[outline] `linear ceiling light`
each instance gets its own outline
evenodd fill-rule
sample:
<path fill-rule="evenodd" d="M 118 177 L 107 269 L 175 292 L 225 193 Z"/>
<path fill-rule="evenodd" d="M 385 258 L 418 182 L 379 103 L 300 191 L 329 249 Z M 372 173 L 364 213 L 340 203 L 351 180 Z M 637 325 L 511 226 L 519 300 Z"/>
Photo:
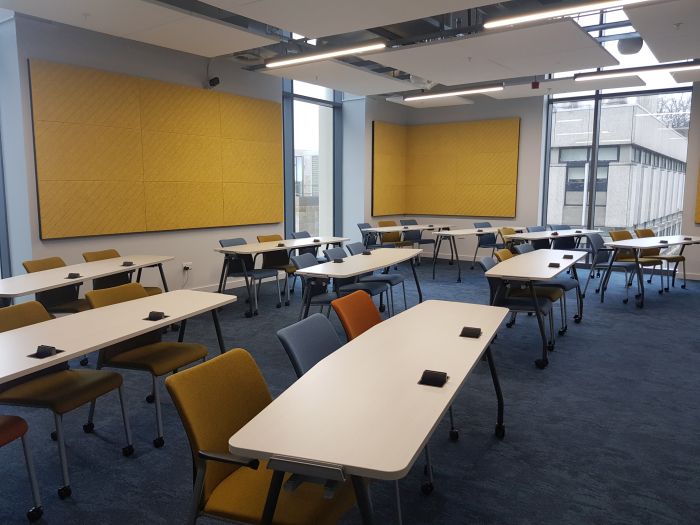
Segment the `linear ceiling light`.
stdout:
<path fill-rule="evenodd" d="M 414 101 L 448 97 L 482 93 L 498 91 L 502 91 L 504 87 L 502 83 L 497 85 L 483 86 L 481 87 L 463 90 L 428 94 L 424 94 L 406 97 L 402 100 L 407 101 Z"/>
<path fill-rule="evenodd" d="M 374 42 L 356 46 L 329 51 L 314 53 L 303 54 L 292 58 L 275 59 L 265 64 L 267 68 L 274 68 L 294 65 L 333 58 L 341 56 L 362 54 L 367 52 L 380 50 L 385 48 L 386 44 L 382 42 Z"/>
<path fill-rule="evenodd" d="M 693 61 L 658 64 L 654 65 L 630 68 L 616 69 L 604 71 L 574 74 L 574 81 L 580 81 L 601 80 L 615 78 L 635 76 L 641 73 L 652 72 L 676 72 L 696 70 L 700 70 L 700 60 Z"/>
<path fill-rule="evenodd" d="M 533 13 L 503 18 L 496 19 L 486 22 L 483 27 L 486 29 L 491 29 L 560 17 L 586 12 L 612 8 L 652 1 L 653 0 L 609 0 L 605 1 L 591 2 L 563 7 L 554 9 L 539 11 Z"/>

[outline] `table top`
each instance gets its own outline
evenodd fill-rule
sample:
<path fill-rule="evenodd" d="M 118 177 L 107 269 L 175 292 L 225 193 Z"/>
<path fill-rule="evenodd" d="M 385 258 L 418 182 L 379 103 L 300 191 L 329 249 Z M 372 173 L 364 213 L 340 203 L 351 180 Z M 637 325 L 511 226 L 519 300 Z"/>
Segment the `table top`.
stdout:
<path fill-rule="evenodd" d="M 38 272 L 18 275 L 0 280 L 0 297 L 16 297 L 77 283 L 81 283 L 91 279 L 120 273 L 162 263 L 174 259 L 174 256 L 140 255 L 130 255 L 96 261 L 80 263 Z M 68 273 L 78 273 L 81 277 L 74 279 L 66 279 Z M 126 267 L 121 265 L 125 261 L 132 261 L 133 265 Z"/>
<path fill-rule="evenodd" d="M 408 472 L 508 313 L 508 309 L 474 304 L 428 300 L 378 324 L 321 361 L 229 439 L 229 449 L 232 454 L 249 458 L 290 457 L 343 466 L 345 473 L 377 479 L 400 479 Z M 447 372 L 449 379 L 442 388 L 419 385 L 418 381 L 425 369 Z M 465 325 L 482 328 L 482 336 L 477 339 L 459 337 L 461 330 Z"/>
<path fill-rule="evenodd" d="M 289 250 L 323 245 L 328 244 L 339 244 L 350 240 L 349 238 L 341 237 L 318 236 L 299 239 L 287 239 L 280 241 L 273 241 L 256 243 L 220 248 L 216 248 L 215 251 L 226 254 L 249 255 L 254 255 L 260 253 L 270 252 L 285 249 Z M 279 244 L 284 244 L 284 246 L 279 246 Z"/>
<path fill-rule="evenodd" d="M 144 333 L 152 331 L 236 301 L 236 296 L 190 290 L 177 290 L 69 315 L 13 330 L 0 333 L 0 384 L 5 382 L 91 352 Z M 64 352 L 40 360 L 27 356 L 35 352 L 38 345 L 51 345 Z M 159 321 L 144 320 L 151 311 L 163 311 L 167 317 Z"/>
<path fill-rule="evenodd" d="M 523 240 L 528 241 L 550 239 L 564 238 L 585 236 L 586 235 L 596 233 L 602 233 L 602 230 L 576 229 L 568 229 L 566 230 L 547 231 L 539 232 L 531 232 L 519 233 L 512 235 L 506 235 L 505 237 L 510 240 Z M 553 235 L 555 233 L 558 235 Z"/>
<path fill-rule="evenodd" d="M 316 265 L 301 269 L 296 271 L 297 275 L 313 277 L 334 278 L 345 278 L 352 277 L 384 268 L 406 261 L 418 256 L 423 250 L 410 248 L 378 248 L 370 252 L 370 255 L 364 255 L 360 254 L 347 257 L 340 263 L 329 262 Z"/>
<path fill-rule="evenodd" d="M 431 232 L 435 235 L 449 237 L 447 236 L 456 237 L 460 236 L 481 235 L 488 234 L 490 233 L 497 234 L 502 227 L 487 227 L 483 228 L 474 228 L 451 230 L 445 230 L 437 232 Z M 518 231 L 523 231 L 527 229 L 525 226 L 503 226 L 505 227 L 512 228 Z"/>
<path fill-rule="evenodd" d="M 638 249 L 653 248 L 662 248 L 677 245 L 687 245 L 700 243 L 700 236 L 694 236 L 674 235 L 672 236 L 649 237 L 641 238 L 637 238 L 620 241 L 613 241 L 605 243 L 605 246 L 616 248 Z"/>
<path fill-rule="evenodd" d="M 526 281 L 535 280 L 549 280 L 566 270 L 588 254 L 587 252 L 566 250 L 542 249 L 518 255 L 499 263 L 486 272 L 486 276 L 512 280 Z M 559 263 L 559 268 L 552 268 L 547 265 L 551 263 Z M 564 259 L 564 255 L 571 255 L 573 259 Z"/>
<path fill-rule="evenodd" d="M 380 227 L 376 227 L 361 229 L 362 232 L 389 233 L 392 232 L 413 231 L 436 230 L 452 226 L 448 224 L 419 224 L 417 225 L 411 225 L 401 226 L 403 225 Z"/>

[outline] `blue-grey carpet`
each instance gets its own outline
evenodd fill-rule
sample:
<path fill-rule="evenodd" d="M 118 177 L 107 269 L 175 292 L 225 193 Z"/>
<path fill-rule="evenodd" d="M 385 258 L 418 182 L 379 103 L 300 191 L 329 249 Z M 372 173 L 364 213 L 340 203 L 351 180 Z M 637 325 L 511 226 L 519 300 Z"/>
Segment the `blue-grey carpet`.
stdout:
<path fill-rule="evenodd" d="M 568 333 L 559 339 L 546 370 L 537 370 L 532 362 L 539 354 L 540 342 L 535 319 L 520 315 L 513 329 L 502 328 L 492 348 L 505 397 L 506 440 L 500 441 L 493 436 L 496 413 L 495 395 L 486 363 L 479 365 L 453 406 L 461 438 L 456 443 L 447 440 L 448 421 L 443 421 L 430 442 L 436 474 L 435 492 L 428 497 L 421 494 L 422 460 L 401 483 L 404 523 L 560 524 L 564 523 L 695 524 L 700 523 L 700 342 L 697 335 L 700 283 L 690 282 L 687 291 L 678 287 L 661 296 L 652 285 L 644 310 L 623 302 L 622 277 L 614 276 L 604 305 L 594 292 L 595 280 L 586 298 L 583 324 L 569 323 Z M 62 502 L 55 492 L 61 481 L 56 445 L 48 437 L 54 423 L 50 412 L 2 406 L 1 412 L 20 414 L 30 422 L 29 436 L 44 501 L 44 523 L 102 524 L 183 523 L 192 494 L 192 474 L 189 448 L 175 408 L 163 388 L 165 447 L 157 450 L 150 444 L 155 435 L 155 409 L 143 400 L 150 389 L 150 376 L 135 372 L 124 372 L 136 453 L 132 458 L 122 457 L 123 433 L 116 393 L 98 401 L 94 435 L 85 435 L 81 429 L 87 415 L 87 406 L 64 417 L 73 496 Z M 227 347 L 244 347 L 256 358 L 274 396 L 294 382 L 294 372 L 274 332 L 296 320 L 300 298 L 297 292 L 290 307 L 275 309 L 274 285 L 266 285 L 261 297 L 260 315 L 252 319 L 243 318 L 244 300 L 224 309 L 220 315 Z M 0 449 L 0 523 L 23 523 L 32 500 L 19 441 Z M 486 303 L 489 291 L 482 273 L 463 264 L 463 283 L 455 283 L 456 267 L 440 264 L 437 280 L 431 281 L 429 264 L 419 267 L 425 298 Z M 378 523 L 395 523 L 393 486 L 379 481 L 371 486 Z M 212 356 L 218 353 L 210 315 L 189 321 L 186 339 L 208 344 Z M 412 281 L 408 279 L 409 305 L 418 300 Z M 359 514 L 354 509 L 344 522 L 359 523 Z M 575 302 L 569 297 L 569 315 L 573 315 Z"/>

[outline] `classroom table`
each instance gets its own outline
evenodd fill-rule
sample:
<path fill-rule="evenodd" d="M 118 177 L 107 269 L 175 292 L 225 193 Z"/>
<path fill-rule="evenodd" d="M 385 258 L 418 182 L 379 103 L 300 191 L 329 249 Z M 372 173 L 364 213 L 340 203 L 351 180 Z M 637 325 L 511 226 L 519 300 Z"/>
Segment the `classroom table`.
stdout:
<path fill-rule="evenodd" d="M 361 229 L 363 233 L 367 232 L 372 233 L 387 233 L 411 231 L 425 231 L 440 230 L 444 228 L 449 228 L 450 224 L 419 224 L 417 225 L 402 225 L 379 227 L 373 227 Z"/>
<path fill-rule="evenodd" d="M 230 258 L 246 255 L 253 257 L 253 268 L 259 255 L 284 249 L 289 251 L 301 249 L 301 248 L 340 245 L 350 239 L 343 237 L 321 236 L 307 238 L 262 242 L 226 247 L 215 248 L 215 251 L 225 255 L 218 290 L 219 294 L 224 292 Z M 245 264 L 241 264 L 246 288 L 249 299 L 249 309 L 245 316 L 250 317 L 258 314 L 257 293 L 251 293 L 251 281 Z M 289 305 L 289 287 L 286 291 L 286 305 Z"/>
<path fill-rule="evenodd" d="M 548 351 L 554 350 L 554 341 L 548 342 L 545 330 L 544 320 L 537 304 L 537 297 L 535 291 L 536 281 L 547 281 L 551 280 L 561 273 L 570 269 L 572 276 L 577 282 L 577 294 L 578 314 L 573 318 L 577 324 L 583 320 L 583 302 L 575 265 L 578 261 L 586 256 L 586 252 L 565 250 L 538 250 L 518 255 L 501 262 L 486 272 L 487 277 L 499 278 L 505 281 L 517 281 L 528 284 L 542 340 L 542 357 L 535 361 L 537 368 L 544 369 L 548 364 Z M 559 267 L 550 267 L 549 264 L 559 264 Z"/>
<path fill-rule="evenodd" d="M 596 233 L 601 233 L 601 230 L 579 229 L 568 229 L 566 230 L 545 231 L 539 232 L 526 232 L 507 235 L 504 237 L 508 240 L 525 241 L 530 242 L 535 241 L 546 240 L 550 241 L 550 246 L 553 245 L 553 241 L 563 238 L 568 238 L 573 237 L 577 238 Z"/>
<path fill-rule="evenodd" d="M 458 268 L 458 273 L 457 282 L 461 282 L 461 266 L 459 256 L 457 251 L 456 238 L 460 238 L 475 235 L 478 237 L 488 234 L 497 234 L 502 227 L 486 227 L 482 228 L 474 228 L 451 230 L 444 230 L 437 232 L 432 232 L 437 237 L 434 249 L 433 260 L 433 272 L 432 276 L 435 280 L 435 274 L 437 258 L 443 238 L 447 238 L 450 246 L 451 252 L 456 260 Z M 517 231 L 526 230 L 526 227 L 520 226 L 506 226 Z"/>
<path fill-rule="evenodd" d="M 57 268 L 0 279 L 0 296 L 5 306 L 10 304 L 12 298 L 27 295 L 68 285 L 81 283 L 100 277 L 138 270 L 137 282 L 140 282 L 142 268 L 157 266 L 159 270 L 164 289 L 167 293 L 168 288 L 162 266 L 164 262 L 175 259 L 171 256 L 139 255 L 130 255 L 90 262 L 80 263 Z M 81 276 L 74 279 L 67 279 L 68 273 L 76 273 Z M 127 266 L 122 265 L 126 261 L 134 264 Z"/>
<path fill-rule="evenodd" d="M 236 301 L 236 296 L 190 290 L 177 290 L 98 308 L 0 333 L 0 346 L 4 355 L 0 363 L 0 384 L 92 352 L 145 333 L 164 328 L 173 323 L 180 322 L 178 341 L 183 341 L 187 318 L 211 311 L 220 352 L 225 352 L 225 347 L 216 309 Z M 51 345 L 63 352 L 43 359 L 29 357 L 40 345 Z M 151 311 L 163 311 L 167 317 L 157 321 L 149 321 L 145 319 Z"/>
<path fill-rule="evenodd" d="M 694 244 L 700 244 L 700 236 L 694 236 L 674 235 L 672 236 L 647 237 L 616 241 L 605 243 L 605 246 L 613 250 L 609 263 L 604 275 L 601 286 L 601 302 L 604 302 L 606 288 L 612 272 L 612 266 L 620 250 L 629 250 L 633 252 L 637 275 L 638 294 L 635 295 L 636 306 L 640 308 L 644 307 L 645 292 L 644 283 L 643 269 L 638 261 L 641 250 L 653 248 L 666 248 L 681 245 L 681 255 L 686 246 Z M 664 293 L 662 287 L 659 293 Z M 663 286 L 663 275 L 661 277 Z"/>
<path fill-rule="evenodd" d="M 342 263 L 328 262 L 297 270 L 298 275 L 306 277 L 324 279 L 337 279 L 357 277 L 366 273 L 370 273 L 380 269 L 388 268 L 392 266 L 406 261 L 410 262 L 419 298 L 419 302 L 423 302 L 423 295 L 415 268 L 414 260 L 423 250 L 410 248 L 378 248 L 367 252 L 368 255 L 360 254 L 344 258 Z M 308 314 L 311 301 L 310 291 L 312 287 L 307 285 L 304 300 L 304 319 Z"/>
<path fill-rule="evenodd" d="M 509 310 L 503 308 L 455 302 L 429 300 L 378 324 L 325 358 L 300 378 L 230 438 L 228 451 L 238 457 L 270 460 L 268 466 L 275 471 L 262 522 L 270 524 L 284 471 L 305 475 L 312 473 L 323 479 L 351 479 L 364 524 L 374 523 L 368 487 L 368 479 L 397 480 L 407 475 L 467 379 L 484 354 L 487 358 L 498 402 L 498 415 L 495 433 L 500 438 L 504 437 L 503 400 L 494 362 L 489 346 Z M 449 379 L 442 388 L 418 385 L 424 369 L 447 372 Z M 481 328 L 480 338 L 459 337 L 464 325 Z"/>

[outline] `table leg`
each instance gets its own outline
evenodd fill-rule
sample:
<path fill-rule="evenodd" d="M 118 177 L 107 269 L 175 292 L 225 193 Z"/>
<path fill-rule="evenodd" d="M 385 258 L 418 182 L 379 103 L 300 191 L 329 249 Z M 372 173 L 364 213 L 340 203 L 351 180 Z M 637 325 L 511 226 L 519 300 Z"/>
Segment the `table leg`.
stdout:
<path fill-rule="evenodd" d="M 228 270 L 229 262 L 229 258 L 225 254 L 224 258 L 225 257 L 219 282 L 218 293 L 223 293 L 225 289 L 225 284 Z"/>
<path fill-rule="evenodd" d="M 636 301 L 636 305 L 639 309 L 644 307 L 645 290 L 644 292 L 644 280 L 643 269 L 639 263 L 639 250 L 633 250 L 637 272 L 638 278 L 638 289 L 639 293 L 635 297 Z"/>
<path fill-rule="evenodd" d="M 352 475 L 351 479 L 355 493 L 357 502 L 364 525 L 372 525 L 374 521 L 373 511 L 368 482 L 365 478 Z"/>
<path fill-rule="evenodd" d="M 618 253 L 618 249 L 614 248 L 610 258 L 608 266 L 604 274 L 601 282 L 600 289 L 601 303 L 605 302 L 604 301 L 605 293 L 612 271 L 612 267 Z M 625 286 L 627 286 L 627 282 L 625 282 Z"/>
<path fill-rule="evenodd" d="M 461 282 L 461 266 L 456 244 L 456 237 L 452 236 L 454 237 L 450 237 L 451 241 L 451 250 L 453 250 L 454 256 L 458 269 L 458 275 L 457 282 Z"/>
<path fill-rule="evenodd" d="M 444 236 L 438 236 L 438 238 L 436 242 L 434 247 L 433 260 L 432 276 L 433 280 L 435 279 L 436 263 L 438 257 L 439 249 L 441 245 L 443 237 Z"/>
<path fill-rule="evenodd" d="M 418 293 L 419 297 L 419 303 L 422 303 L 423 299 L 422 291 L 420 285 L 415 266 L 413 259 L 410 259 L 411 268 L 413 273 L 414 279 Z"/>
<path fill-rule="evenodd" d="M 273 471 L 273 473 L 264 508 L 261 520 L 261 525 L 268 525 L 272 524 L 275 510 L 283 482 L 284 472 L 278 471 Z"/>
<path fill-rule="evenodd" d="M 303 308 L 303 312 L 302 319 L 304 319 L 308 316 L 310 308 L 312 295 L 311 289 L 315 284 L 315 280 L 311 279 L 307 284 L 306 289 L 306 295 Z"/>
<path fill-rule="evenodd" d="M 220 352 L 222 355 L 225 351 L 225 348 L 221 329 L 217 311 L 214 309 L 211 311 L 214 324 L 218 343 Z"/>
<path fill-rule="evenodd" d="M 168 292 L 169 291 L 167 283 L 163 269 L 162 264 L 163 263 L 160 263 L 156 266 L 158 267 L 161 278 L 162 283 L 164 288 L 164 292 Z"/>
<path fill-rule="evenodd" d="M 140 281 L 142 273 L 142 268 L 139 268 L 137 272 L 137 276 L 136 281 L 138 283 L 140 283 Z"/>
<path fill-rule="evenodd" d="M 249 277 L 244 259 L 240 259 L 246 288 L 248 297 L 248 305 L 249 303 L 248 311 L 245 315 L 249 318 L 253 316 L 255 312 L 254 307 L 254 302 L 255 300 L 254 279 L 252 283 L 253 293 L 251 293 L 251 282 Z"/>
<path fill-rule="evenodd" d="M 548 364 L 548 352 L 550 344 L 547 339 L 542 312 L 540 311 L 538 299 L 536 295 L 535 288 L 533 282 L 529 280 L 528 284 L 533 302 L 533 304 L 538 323 L 540 333 L 542 340 L 542 358 L 535 360 L 536 366 L 540 369 L 546 368 Z M 549 315 L 553 315 L 551 311 Z M 553 349 L 553 342 L 552 347 Z"/>
<path fill-rule="evenodd" d="M 499 439 L 503 439 L 505 435 L 505 427 L 503 422 L 504 416 L 504 403 L 501 389 L 490 346 L 486 350 L 486 355 L 497 398 L 498 409 L 497 423 L 495 429 L 495 434 Z"/>
<path fill-rule="evenodd" d="M 576 294 L 578 311 L 574 318 L 575 323 L 579 323 L 582 321 L 583 313 L 583 298 L 580 286 L 580 282 L 578 278 L 577 271 L 575 265 L 571 266 L 572 278 L 576 280 Z"/>
<path fill-rule="evenodd" d="M 185 331 L 186 327 L 187 319 L 183 319 L 180 323 L 178 334 L 178 342 L 182 343 L 184 339 Z"/>

